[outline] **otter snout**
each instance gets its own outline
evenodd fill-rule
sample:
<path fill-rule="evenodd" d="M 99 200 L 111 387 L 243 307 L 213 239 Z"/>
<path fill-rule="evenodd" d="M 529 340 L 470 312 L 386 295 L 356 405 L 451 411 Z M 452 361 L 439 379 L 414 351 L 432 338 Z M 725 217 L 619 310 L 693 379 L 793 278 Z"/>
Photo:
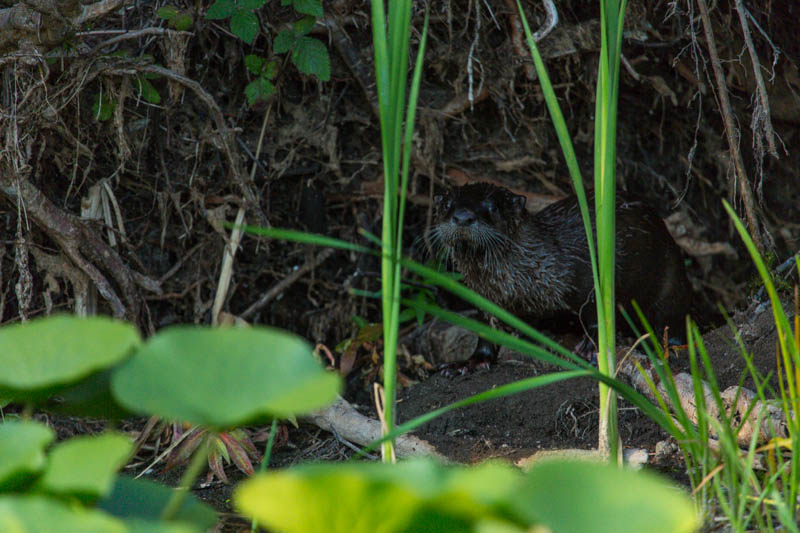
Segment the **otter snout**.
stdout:
<path fill-rule="evenodd" d="M 456 208 L 451 216 L 451 220 L 455 225 L 463 227 L 473 225 L 477 221 L 477 217 L 474 211 L 470 209 L 464 208 Z"/>

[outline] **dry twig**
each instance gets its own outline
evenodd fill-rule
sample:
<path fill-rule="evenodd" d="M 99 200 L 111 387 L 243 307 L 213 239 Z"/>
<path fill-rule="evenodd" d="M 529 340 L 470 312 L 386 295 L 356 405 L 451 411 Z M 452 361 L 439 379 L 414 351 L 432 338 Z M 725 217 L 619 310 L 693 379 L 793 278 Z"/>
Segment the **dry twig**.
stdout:
<path fill-rule="evenodd" d="M 746 217 L 749 231 L 758 249 L 763 252 L 764 248 L 762 235 L 756 213 L 750 182 L 745 171 L 739 145 L 740 134 L 734 123 L 733 113 L 728 94 L 728 90 L 713 34 L 713 30 L 710 19 L 706 0 L 697 0 L 716 83 L 720 111 L 722 115 L 729 147 L 735 170 L 730 188 L 732 195 L 736 189 L 738 183 L 738 189 Z"/>

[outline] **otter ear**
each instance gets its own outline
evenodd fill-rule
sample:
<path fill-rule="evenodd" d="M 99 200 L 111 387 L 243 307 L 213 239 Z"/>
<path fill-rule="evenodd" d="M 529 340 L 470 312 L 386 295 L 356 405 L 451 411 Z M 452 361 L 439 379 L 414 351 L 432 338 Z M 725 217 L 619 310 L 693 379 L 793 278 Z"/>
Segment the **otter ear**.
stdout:
<path fill-rule="evenodd" d="M 511 204 L 513 211 L 515 215 L 520 215 L 525 208 L 526 202 L 526 197 L 522 195 L 514 195 L 511 199 Z"/>

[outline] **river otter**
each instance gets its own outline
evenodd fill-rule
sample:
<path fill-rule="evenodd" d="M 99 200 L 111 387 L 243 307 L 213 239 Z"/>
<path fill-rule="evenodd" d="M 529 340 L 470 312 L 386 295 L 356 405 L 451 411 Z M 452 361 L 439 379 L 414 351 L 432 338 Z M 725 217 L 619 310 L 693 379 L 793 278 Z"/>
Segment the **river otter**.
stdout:
<path fill-rule="evenodd" d="M 529 319 L 549 318 L 567 313 L 579 316 L 586 327 L 596 323 L 596 304 L 593 297 L 593 280 L 585 231 L 576 196 L 571 196 L 554 203 L 532 215 L 525 210 L 525 197 L 513 193 L 507 189 L 484 183 L 476 183 L 454 188 L 450 193 L 436 198 L 437 222 L 431 229 L 430 237 L 434 246 L 444 250 L 458 271 L 464 275 L 464 283 L 478 293 L 520 316 Z M 691 302 L 691 289 L 685 273 L 681 252 L 660 218 L 641 204 L 618 200 L 616 219 L 616 300 L 635 318 L 630 302 L 635 299 L 656 332 L 667 326 L 681 335 L 683 322 Z M 594 200 L 589 195 L 590 214 L 594 225 Z"/>

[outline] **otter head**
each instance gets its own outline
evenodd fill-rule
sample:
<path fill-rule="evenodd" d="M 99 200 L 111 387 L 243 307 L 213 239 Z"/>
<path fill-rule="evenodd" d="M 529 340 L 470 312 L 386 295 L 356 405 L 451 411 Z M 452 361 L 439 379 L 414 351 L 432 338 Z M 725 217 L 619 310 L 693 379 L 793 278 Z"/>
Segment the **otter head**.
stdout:
<path fill-rule="evenodd" d="M 435 202 L 438 225 L 434 228 L 437 237 L 445 247 L 456 249 L 463 248 L 476 250 L 499 246 L 506 240 L 513 240 L 523 215 L 526 201 L 524 196 L 514 194 L 507 189 L 484 183 L 474 183 L 452 189 L 448 194 L 436 197 Z"/>

